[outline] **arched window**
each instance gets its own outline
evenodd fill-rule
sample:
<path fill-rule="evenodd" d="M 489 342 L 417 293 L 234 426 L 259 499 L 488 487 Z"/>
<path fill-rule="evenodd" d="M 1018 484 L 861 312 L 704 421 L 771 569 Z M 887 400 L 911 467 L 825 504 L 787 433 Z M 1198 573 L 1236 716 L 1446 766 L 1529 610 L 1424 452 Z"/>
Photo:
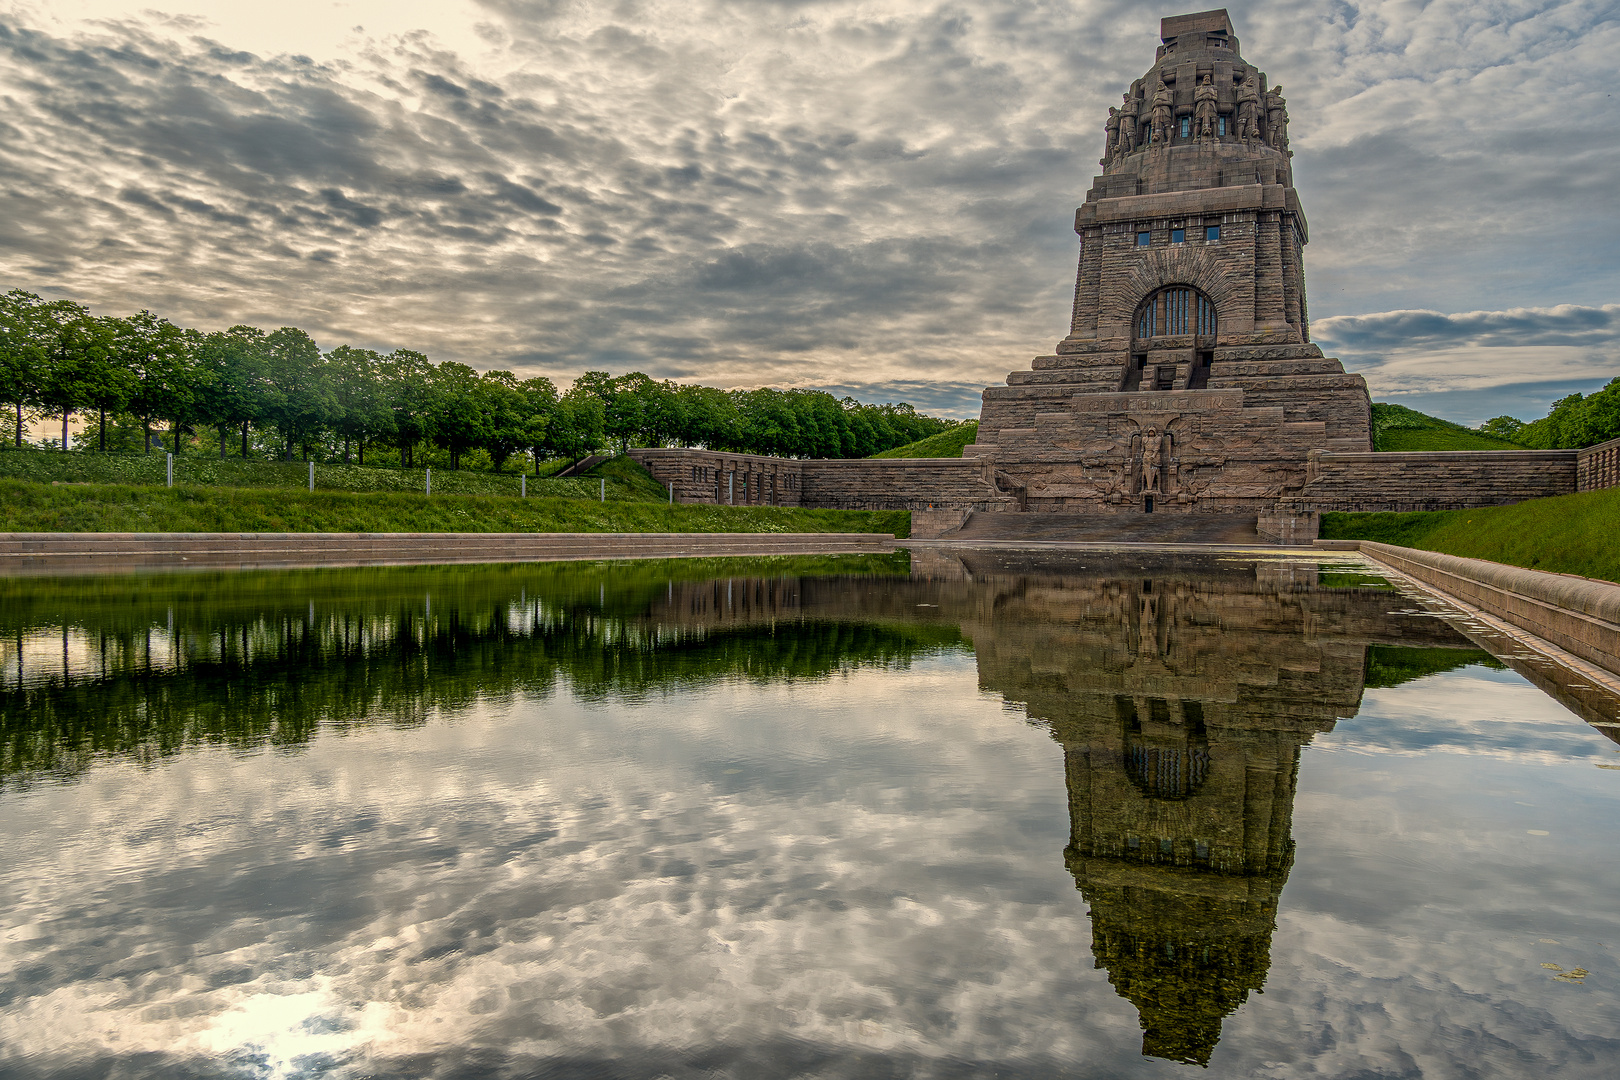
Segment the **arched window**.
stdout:
<path fill-rule="evenodd" d="M 1147 297 L 1138 309 L 1134 324 L 1134 337 L 1139 340 L 1170 336 L 1190 336 L 1213 339 L 1217 333 L 1217 314 L 1213 302 L 1202 293 L 1187 286 L 1174 285 L 1163 288 Z"/>

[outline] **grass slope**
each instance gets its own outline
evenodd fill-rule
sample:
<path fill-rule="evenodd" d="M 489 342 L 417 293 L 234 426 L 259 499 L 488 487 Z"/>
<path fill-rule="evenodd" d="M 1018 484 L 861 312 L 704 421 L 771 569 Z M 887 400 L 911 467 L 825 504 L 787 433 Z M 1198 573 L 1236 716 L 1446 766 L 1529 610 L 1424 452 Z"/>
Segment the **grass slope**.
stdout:
<path fill-rule="evenodd" d="M 40 482 L 163 485 L 165 478 L 165 456 L 159 453 L 122 455 L 25 449 L 0 451 L 0 477 Z M 197 455 L 175 459 L 175 485 L 307 490 L 308 466 L 305 462 L 275 462 Z M 358 492 L 423 492 L 425 484 L 424 469 L 316 464 L 316 489 Z M 560 497 L 597 498 L 599 471 L 609 478 L 609 498 L 656 497 L 649 489 L 658 483 L 642 470 L 645 482 L 633 481 L 615 459 L 591 471 L 588 477 L 556 480 L 528 476 L 529 493 Z M 434 495 L 517 495 L 521 489 L 518 473 L 433 470 Z M 560 471 L 567 462 L 543 462 L 543 471 Z"/>
<path fill-rule="evenodd" d="M 1515 450 L 1525 448 L 1518 444 L 1466 428 L 1460 425 L 1392 403 L 1377 402 L 1372 404 L 1373 447 L 1375 451 L 1436 451 Z"/>
<path fill-rule="evenodd" d="M 1522 502 L 1514 505 L 1466 510 L 1411 513 L 1327 513 L 1322 516 L 1323 539 L 1364 539 L 1536 569 L 1620 582 L 1620 489 L 1607 489 Z"/>
<path fill-rule="evenodd" d="M 174 487 L 96 484 L 54 485 L 0 478 L 0 531 L 27 532 L 721 532 L 752 533 L 823 532 L 879 532 L 908 536 L 910 519 L 907 511 L 875 512 L 668 504 L 648 499 L 598 501 L 594 498 L 466 496 L 448 497 L 382 492 L 365 493 L 237 488 Z M 594 496 L 598 482 L 586 480 Z"/>
<path fill-rule="evenodd" d="M 969 421 L 945 432 L 908 444 L 872 455 L 872 458 L 955 458 L 962 456 L 964 447 L 974 442 L 977 435 L 978 421 Z"/>

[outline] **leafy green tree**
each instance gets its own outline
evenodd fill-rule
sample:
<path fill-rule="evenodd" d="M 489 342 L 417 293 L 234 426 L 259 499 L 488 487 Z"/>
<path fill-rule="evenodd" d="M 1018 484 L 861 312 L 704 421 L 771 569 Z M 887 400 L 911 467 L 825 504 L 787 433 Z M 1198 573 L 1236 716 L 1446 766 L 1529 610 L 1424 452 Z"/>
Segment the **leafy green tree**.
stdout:
<path fill-rule="evenodd" d="M 367 442 L 388 437 L 393 425 L 394 413 L 383 387 L 382 358 L 374 351 L 341 346 L 329 353 L 327 358 L 330 369 L 336 409 L 333 427 L 344 440 L 343 461 L 348 464 L 351 444 L 358 445 L 360 464 L 364 464 L 364 450 Z"/>
<path fill-rule="evenodd" d="M 194 343 L 182 329 L 145 309 L 135 315 L 117 321 L 115 347 L 120 362 L 130 374 L 133 385 L 125 407 L 141 421 L 143 434 L 143 452 L 150 452 L 152 421 L 187 417 L 196 404 L 197 380 L 194 375 Z M 176 430 L 175 449 L 179 453 L 179 434 Z"/>
<path fill-rule="evenodd" d="M 559 399 L 541 442 L 548 456 L 578 460 L 602 448 L 606 444 L 605 419 L 605 407 L 600 396 L 591 390 L 575 386 Z"/>
<path fill-rule="evenodd" d="M 1492 436 L 1510 441 L 1520 441 L 1521 434 L 1526 425 L 1521 421 L 1513 417 L 1504 415 L 1485 421 L 1476 430 Z"/>
<path fill-rule="evenodd" d="M 389 429 L 399 449 L 402 467 L 412 467 L 414 447 L 429 437 L 435 369 L 426 356 L 413 350 L 399 349 L 390 354 L 382 362 L 381 391 L 391 416 Z"/>
<path fill-rule="evenodd" d="M 103 320 L 90 315 L 86 307 L 62 299 L 46 304 L 43 310 L 49 336 L 39 401 L 50 413 L 60 414 L 62 422 L 62 449 L 70 447 L 68 427 L 72 413 L 100 401 L 121 400 L 128 390 L 128 383 L 119 377 L 119 365 L 115 356 L 115 333 L 112 320 Z"/>
<path fill-rule="evenodd" d="M 524 449 L 534 457 L 537 465 L 539 459 L 546 450 L 547 433 L 556 416 L 559 398 L 554 385 L 550 379 L 543 377 L 535 377 L 519 383 L 517 389 L 523 397 L 526 420 Z"/>
<path fill-rule="evenodd" d="M 502 471 L 505 462 L 514 454 L 533 444 L 531 429 L 532 422 L 528 402 L 515 377 L 508 371 L 494 371 L 483 374 L 473 395 L 481 416 L 481 436 L 478 444 L 489 453 L 496 472 Z"/>
<path fill-rule="evenodd" d="M 264 416 L 282 438 L 285 458 L 291 461 L 295 447 L 301 448 L 305 459 L 309 458 L 309 445 L 334 418 L 338 410 L 327 361 L 312 338 L 303 331 L 292 327 L 282 327 L 266 337 L 267 371 Z"/>
<path fill-rule="evenodd" d="M 49 320 L 45 314 L 46 301 L 36 295 L 19 290 L 12 290 L 0 297 L 0 401 L 13 409 L 15 419 L 14 434 L 15 447 L 21 448 L 26 415 L 40 403 L 41 384 L 49 350 Z"/>
<path fill-rule="evenodd" d="M 468 450 L 483 444 L 487 436 L 486 420 L 479 394 L 480 378 L 478 373 L 467 365 L 446 361 L 434 368 L 429 429 L 432 441 L 450 454 L 451 470 L 459 470 L 461 456 Z"/>
<path fill-rule="evenodd" d="M 219 430 L 221 459 L 226 456 L 226 433 L 228 429 L 240 431 L 242 458 L 249 457 L 248 434 L 250 425 L 261 419 L 269 361 L 267 335 L 257 328 L 240 325 L 206 335 L 197 347 L 196 364 L 206 374 L 196 403 L 199 417 Z"/>

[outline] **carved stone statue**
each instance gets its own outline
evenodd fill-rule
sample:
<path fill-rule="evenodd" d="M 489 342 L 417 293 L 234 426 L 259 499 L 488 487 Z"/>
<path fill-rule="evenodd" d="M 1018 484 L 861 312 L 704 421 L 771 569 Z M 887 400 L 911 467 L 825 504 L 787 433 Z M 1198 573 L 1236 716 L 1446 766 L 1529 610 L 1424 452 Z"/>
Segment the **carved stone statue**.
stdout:
<path fill-rule="evenodd" d="M 1236 86 L 1237 107 L 1236 122 L 1238 138 L 1246 144 L 1260 140 L 1260 129 L 1257 78 L 1252 74 Z"/>
<path fill-rule="evenodd" d="M 1267 142 L 1273 148 L 1285 152 L 1288 148 L 1287 127 L 1288 120 L 1285 100 L 1282 95 L 1280 85 L 1269 89 L 1265 96 L 1265 101 Z"/>
<path fill-rule="evenodd" d="M 1195 134 L 1198 139 L 1215 139 L 1217 132 L 1217 93 L 1210 75 L 1205 75 L 1195 91 Z"/>
<path fill-rule="evenodd" d="M 1165 83 L 1161 80 L 1158 84 L 1153 96 L 1151 117 L 1152 127 L 1152 143 L 1160 145 L 1169 143 L 1173 116 L 1173 98 Z"/>
<path fill-rule="evenodd" d="M 1148 493 L 1159 493 L 1161 486 L 1161 465 L 1162 457 L 1160 433 L 1153 427 L 1149 427 L 1143 434 L 1143 454 L 1142 458 L 1144 474 L 1143 490 Z"/>
<path fill-rule="evenodd" d="M 1118 155 L 1122 157 L 1135 149 L 1137 144 L 1137 119 L 1140 107 L 1140 100 L 1132 97 L 1130 93 L 1125 92 L 1119 114 L 1119 128 Z"/>
<path fill-rule="evenodd" d="M 1110 106 L 1105 126 L 1106 136 L 1104 157 L 1100 163 L 1106 166 L 1109 162 L 1120 156 L 1119 142 L 1121 125 L 1120 111 Z"/>

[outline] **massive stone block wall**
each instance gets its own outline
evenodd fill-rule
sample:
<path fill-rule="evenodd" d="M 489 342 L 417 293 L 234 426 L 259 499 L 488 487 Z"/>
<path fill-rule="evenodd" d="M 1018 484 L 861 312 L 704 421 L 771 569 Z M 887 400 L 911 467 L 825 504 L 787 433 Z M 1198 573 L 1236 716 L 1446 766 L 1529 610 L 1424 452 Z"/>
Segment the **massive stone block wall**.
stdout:
<path fill-rule="evenodd" d="M 1583 491 L 1594 490 L 1620 486 L 1620 438 L 1578 451 L 1577 464 L 1577 489 Z"/>
<path fill-rule="evenodd" d="M 1458 509 L 1506 504 L 1570 493 L 1576 490 L 1577 451 L 1508 451 L 1380 453 L 1334 453 L 1317 450 L 1309 454 L 1305 489 L 1285 502 L 1283 508 L 1296 511 L 1416 511 Z"/>
<path fill-rule="evenodd" d="M 635 449 L 629 453 L 665 485 L 673 484 L 676 502 L 745 505 L 800 506 L 810 508 L 870 510 L 1002 510 L 1015 508 L 1015 498 L 996 487 L 993 466 L 975 459 L 790 459 L 689 449 Z"/>

